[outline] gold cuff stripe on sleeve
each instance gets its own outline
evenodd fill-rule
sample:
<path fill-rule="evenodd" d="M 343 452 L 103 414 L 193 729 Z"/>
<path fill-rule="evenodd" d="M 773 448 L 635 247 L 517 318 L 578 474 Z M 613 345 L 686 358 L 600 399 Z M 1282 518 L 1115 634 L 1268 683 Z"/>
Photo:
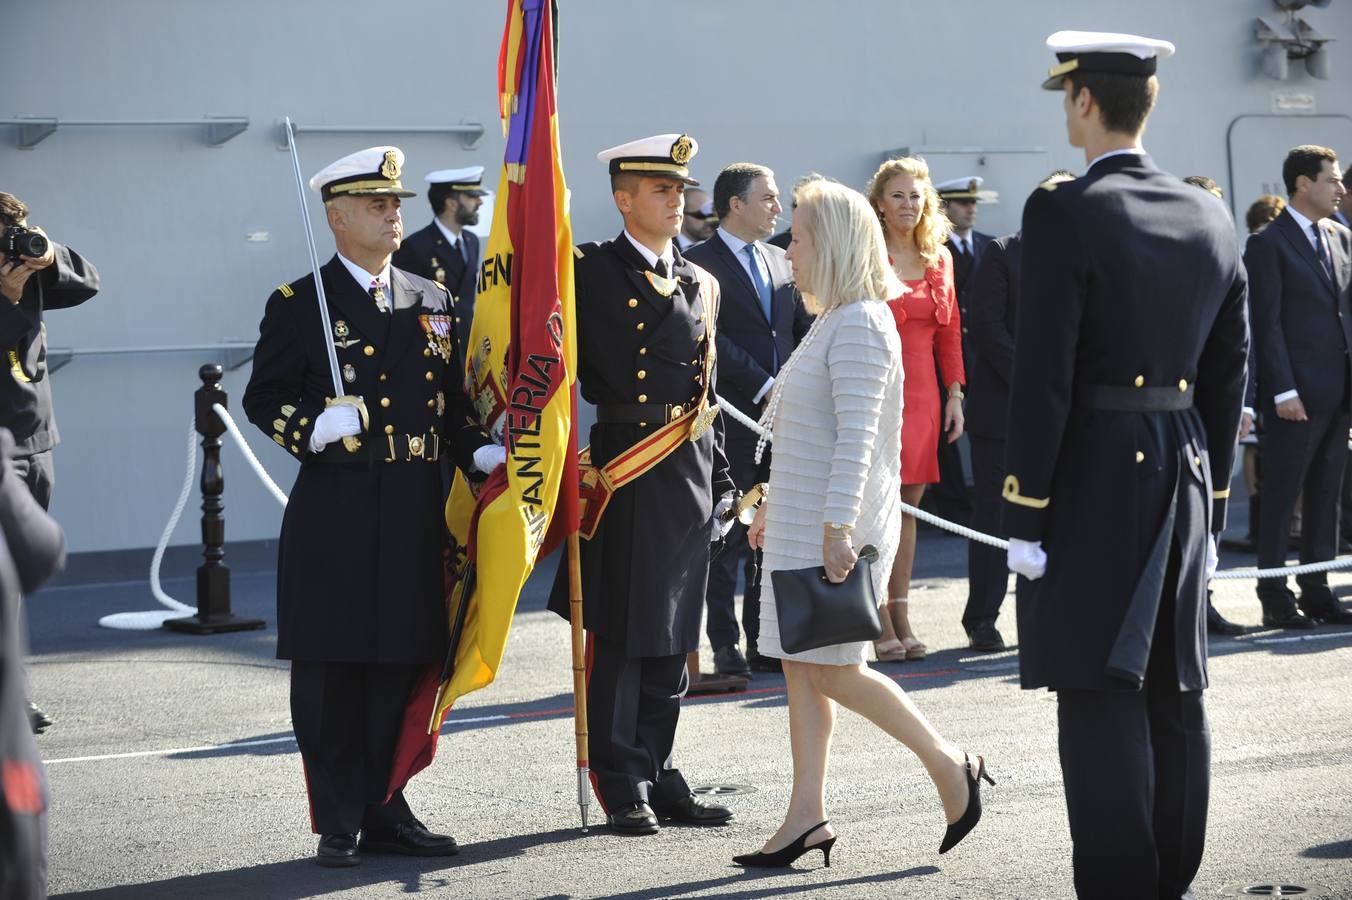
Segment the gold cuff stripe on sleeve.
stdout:
<path fill-rule="evenodd" d="M 1020 493 L 1020 485 L 1016 476 L 1010 474 L 1005 480 L 1002 493 L 1005 500 L 1015 504 L 1035 509 L 1044 509 L 1050 504 L 1050 498 L 1038 499 L 1025 496 Z"/>
<path fill-rule="evenodd" d="M 1212 492 L 1212 500 L 1229 499 L 1231 491 L 1229 487 L 1225 489 Z"/>

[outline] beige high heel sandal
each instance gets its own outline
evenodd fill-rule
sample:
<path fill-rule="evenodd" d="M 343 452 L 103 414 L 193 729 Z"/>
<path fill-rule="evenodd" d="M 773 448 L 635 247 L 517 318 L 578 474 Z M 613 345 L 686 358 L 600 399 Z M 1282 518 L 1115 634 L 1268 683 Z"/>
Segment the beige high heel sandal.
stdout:
<path fill-rule="evenodd" d="M 926 658 L 928 651 L 927 645 L 915 637 L 910 627 L 908 612 L 908 598 L 889 598 L 886 604 L 888 608 L 888 615 L 892 618 L 894 629 L 898 636 L 897 642 L 904 655 L 895 658 L 907 660 L 921 660 Z M 893 606 L 901 608 L 901 614 L 905 627 L 897 627 L 896 618 L 891 611 Z"/>

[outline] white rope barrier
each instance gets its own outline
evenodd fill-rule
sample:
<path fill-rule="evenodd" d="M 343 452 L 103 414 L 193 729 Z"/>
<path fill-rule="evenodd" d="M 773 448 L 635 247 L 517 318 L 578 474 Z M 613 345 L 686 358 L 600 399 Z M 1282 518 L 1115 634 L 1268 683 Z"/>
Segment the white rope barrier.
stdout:
<path fill-rule="evenodd" d="M 164 591 L 160 579 L 160 570 L 164 554 L 190 497 L 197 468 L 198 435 L 194 424 L 189 426 L 187 466 L 184 481 L 174 508 L 153 554 L 149 574 L 151 593 L 165 609 L 111 614 L 100 618 L 98 624 L 102 627 L 118 630 L 151 630 L 160 628 L 167 619 L 188 617 L 197 613 L 197 609 L 180 602 Z M 212 409 L 218 415 L 264 485 L 284 508 L 289 499 L 266 471 L 249 446 L 243 434 L 226 409 L 220 404 L 213 404 Z"/>
<path fill-rule="evenodd" d="M 1352 556 L 1314 563 L 1265 569 L 1245 568 L 1218 571 L 1212 576 L 1212 580 L 1256 580 L 1282 578 L 1337 570 L 1352 567 Z M 1001 549 L 1008 550 L 1008 541 L 982 533 L 932 514 L 903 502 L 900 506 L 903 512 L 929 524 L 971 540 Z M 718 409 L 759 436 L 764 435 L 768 443 L 772 438 L 760 424 L 724 400 L 720 400 Z"/>

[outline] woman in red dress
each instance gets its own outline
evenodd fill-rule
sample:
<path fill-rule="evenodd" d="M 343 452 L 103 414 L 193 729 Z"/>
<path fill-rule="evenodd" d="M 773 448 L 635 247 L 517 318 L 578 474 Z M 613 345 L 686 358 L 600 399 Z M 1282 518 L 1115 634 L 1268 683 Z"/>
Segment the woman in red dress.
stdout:
<path fill-rule="evenodd" d="M 926 485 L 940 481 L 937 452 L 940 436 L 940 420 L 948 443 L 958 440 L 964 427 L 962 386 L 965 382 L 961 343 L 961 328 L 950 253 L 944 246 L 950 227 L 923 159 L 909 157 L 885 161 L 870 181 L 869 198 L 882 223 L 892 266 L 909 291 L 888 303 L 895 315 L 901 340 L 904 376 L 901 456 L 902 502 L 918 507 Z M 891 572 L 882 637 L 874 647 L 880 661 L 924 658 L 928 648 L 915 636 L 908 619 L 908 597 L 916 544 L 915 517 L 903 514 L 901 538 Z M 941 411 L 935 367 L 936 358 L 949 393 Z"/>

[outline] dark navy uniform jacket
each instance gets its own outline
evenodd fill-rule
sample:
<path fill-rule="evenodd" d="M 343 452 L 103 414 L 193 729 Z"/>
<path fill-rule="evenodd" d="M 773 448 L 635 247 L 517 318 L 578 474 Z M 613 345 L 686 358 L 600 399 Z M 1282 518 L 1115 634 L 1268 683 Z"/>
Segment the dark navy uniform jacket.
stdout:
<path fill-rule="evenodd" d="M 1247 350 L 1246 279 L 1232 222 L 1223 202 L 1160 170 L 1142 153 L 1100 159 L 1083 178 L 1036 190 L 1024 208 L 1021 288 L 1011 392 L 1004 513 L 1009 535 L 1042 543 L 1049 559 L 1044 577 L 1019 585 L 1018 618 L 1022 686 L 1073 689 L 1136 688 L 1142 683 L 1161 601 L 1171 543 L 1180 553 L 1174 625 L 1180 690 L 1205 688 L 1204 570 L 1207 534 L 1221 530 L 1245 380 Z"/>
<path fill-rule="evenodd" d="M 456 355 L 448 295 L 442 286 L 391 267 L 392 312 L 383 314 L 336 256 L 322 268 L 333 334 L 323 336 L 312 274 L 276 290 L 268 300 L 243 405 L 250 421 L 302 463 L 281 526 L 278 569 L 278 657 L 313 661 L 415 664 L 443 661 L 448 635 L 444 598 L 444 552 L 447 546 L 439 457 L 448 454 L 465 473 L 472 473 L 473 451 L 488 442 L 462 392 L 460 370 L 446 360 L 434 331 L 446 331 L 452 361 Z M 334 342 L 347 394 L 363 397 L 371 422 L 357 454 L 334 441 L 316 455 L 308 447 L 315 420 L 334 393 L 324 341 Z"/>
<path fill-rule="evenodd" d="M 396 267 L 444 285 L 451 295 L 461 347 L 466 348 L 477 294 L 480 267 L 480 244 L 478 236 L 467 229 L 462 230 L 461 238 L 468 256 L 468 262 L 462 257 L 460 247 L 450 247 L 436 222 L 431 224 L 405 237 L 399 249 L 395 252 L 392 261 Z"/>
<path fill-rule="evenodd" d="M 11 430 L 19 455 L 29 455 L 52 449 L 59 441 L 53 410 L 47 355 L 47 340 L 43 317 L 46 310 L 74 307 L 93 297 L 99 290 L 99 276 L 94 266 L 64 245 L 52 242 L 55 253 L 55 264 L 33 274 L 27 281 L 20 302 L 16 305 L 0 297 L 0 350 L 4 355 L 0 377 L 0 424 Z"/>
<path fill-rule="evenodd" d="M 697 441 L 687 441 L 641 477 L 615 492 L 592 539 L 581 543 L 584 625 L 604 638 L 624 644 L 629 657 L 684 655 L 698 646 L 710 557 L 711 521 L 715 497 L 733 488 L 713 427 Z M 574 254 L 579 377 L 583 397 L 602 411 L 606 404 L 678 404 L 688 409 L 700 396 L 710 321 L 709 293 L 700 290 L 700 276 L 716 288 L 717 281 L 675 252 L 672 275 L 679 282 L 671 297 L 663 297 L 644 275 L 649 265 L 623 233 L 611 242 L 582 244 Z M 599 468 L 665 423 L 597 422 L 590 434 L 591 462 Z M 562 561 L 548 608 L 568 617 L 566 559 Z"/>
<path fill-rule="evenodd" d="M 989 241 L 970 281 L 962 320 L 966 339 L 968 390 L 965 430 L 973 436 L 1004 440 L 1007 432 L 1009 384 L 1013 362 L 1015 329 L 1017 320 L 1018 292 L 1021 269 L 1021 236 L 1016 233 Z"/>

